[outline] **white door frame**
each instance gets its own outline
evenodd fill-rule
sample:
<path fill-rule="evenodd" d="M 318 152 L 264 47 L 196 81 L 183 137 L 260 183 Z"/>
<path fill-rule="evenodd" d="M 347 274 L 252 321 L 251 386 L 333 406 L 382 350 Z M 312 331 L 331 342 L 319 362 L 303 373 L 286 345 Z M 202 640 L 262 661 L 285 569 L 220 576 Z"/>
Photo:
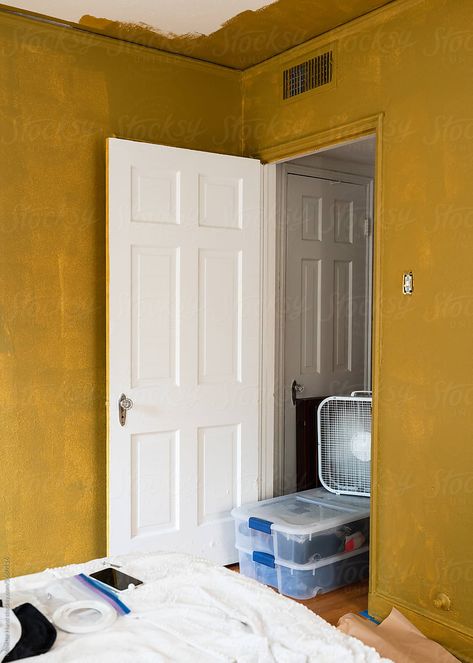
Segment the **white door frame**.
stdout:
<path fill-rule="evenodd" d="M 275 437 L 277 428 L 275 424 L 275 355 L 278 336 L 276 325 L 278 317 L 275 281 L 277 269 L 277 227 L 278 211 L 277 192 L 281 189 L 275 179 L 280 176 L 276 165 L 269 164 L 262 167 L 262 208 L 261 249 L 262 253 L 260 286 L 261 318 L 260 332 L 261 340 L 260 365 L 260 445 L 259 474 L 260 482 L 259 499 L 271 498 L 276 490 L 274 472 L 279 463 L 275 461 Z"/>
<path fill-rule="evenodd" d="M 371 374 L 368 368 L 371 360 L 372 310 L 373 275 L 372 266 L 373 246 L 374 178 L 339 171 L 277 162 L 264 165 L 263 171 L 263 188 L 264 192 L 262 242 L 262 342 L 261 365 L 261 456 L 260 467 L 261 485 L 260 498 L 283 494 L 285 465 L 284 426 L 284 379 L 285 307 L 286 253 L 286 207 L 287 177 L 289 173 L 329 179 L 341 179 L 350 183 L 366 185 L 367 189 L 367 207 L 369 218 L 369 233 L 367 244 L 367 296 L 368 306 L 367 317 L 365 381 L 367 388 L 371 388 Z"/>

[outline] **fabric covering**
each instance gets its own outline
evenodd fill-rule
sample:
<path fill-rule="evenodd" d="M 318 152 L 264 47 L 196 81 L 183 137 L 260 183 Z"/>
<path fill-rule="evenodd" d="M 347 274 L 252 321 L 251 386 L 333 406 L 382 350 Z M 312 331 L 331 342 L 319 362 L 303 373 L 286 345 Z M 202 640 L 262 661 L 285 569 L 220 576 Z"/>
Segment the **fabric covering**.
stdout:
<path fill-rule="evenodd" d="M 33 605 L 26 603 L 14 608 L 14 612 L 21 625 L 21 636 L 19 640 L 3 660 L 4 663 L 35 656 L 49 651 L 53 645 L 56 639 L 56 630 L 43 614 L 36 609 Z"/>
<path fill-rule="evenodd" d="M 2 607 L 0 607 L 0 661 L 3 661 L 5 656 L 15 647 L 21 636 L 22 632 L 22 627 L 16 615 L 12 610 Z"/>
<path fill-rule="evenodd" d="M 120 565 L 123 571 L 144 581 L 143 585 L 120 594 L 121 599 L 132 609 L 131 614 L 123 616 L 107 629 L 97 633 L 73 635 L 58 631 L 58 638 L 51 651 L 33 660 L 53 663 L 91 661 L 99 663 L 159 663 L 167 661 L 188 662 L 299 663 L 311 662 L 324 663 L 388 663 L 371 648 L 339 631 L 303 606 L 245 577 L 207 561 L 180 554 L 159 553 L 151 555 L 134 555 L 97 560 L 84 564 L 48 570 L 40 574 L 13 579 L 10 584 L 12 601 L 17 597 L 23 602 L 26 595 L 32 601 L 33 591 L 57 578 L 96 571 L 112 562 Z M 0 594 L 5 591 L 4 583 L 0 583 Z"/>

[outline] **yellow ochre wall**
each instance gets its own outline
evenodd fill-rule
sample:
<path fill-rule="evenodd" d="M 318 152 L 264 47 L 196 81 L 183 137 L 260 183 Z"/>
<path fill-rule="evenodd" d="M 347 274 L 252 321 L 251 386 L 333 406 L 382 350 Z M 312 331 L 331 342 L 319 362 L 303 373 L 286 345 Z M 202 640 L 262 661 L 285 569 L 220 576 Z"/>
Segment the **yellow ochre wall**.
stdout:
<path fill-rule="evenodd" d="M 355 22 L 244 72 L 242 100 L 240 74 L 115 41 L 13 17 L 0 16 L 0 182 L 2 307 L 0 325 L 2 515 L 0 532 L 2 575 L 15 575 L 105 554 L 105 138 L 109 135 L 228 153 L 242 153 L 266 158 L 271 148 L 383 112 L 381 214 L 377 220 L 376 308 L 378 317 L 375 413 L 378 461 L 375 482 L 370 610 L 383 617 L 394 602 L 428 633 L 451 647 L 465 660 L 473 660 L 472 542 L 473 496 L 473 455 L 471 407 L 473 399 L 473 263 L 470 237 L 473 226 L 473 2 L 469 0 L 400 0 L 381 12 Z M 310 92 L 286 103 L 281 100 L 281 69 L 306 59 L 329 44 L 334 46 L 336 82 L 330 89 Z M 414 271 L 415 293 L 410 299 L 401 295 L 401 272 Z M 451 597 L 450 612 L 433 606 L 439 592 Z M 243 99 L 243 131 L 240 110 Z"/>
<path fill-rule="evenodd" d="M 360 20 L 244 72 L 244 154 L 268 158 L 279 145 L 380 113 L 384 113 L 380 149 L 382 158 L 381 197 L 382 213 L 376 222 L 377 269 L 375 299 L 379 322 L 376 340 L 375 403 L 377 450 L 373 524 L 371 612 L 384 617 L 393 603 L 404 610 L 426 633 L 452 647 L 463 660 L 473 660 L 473 214 L 473 2 L 469 0 L 398 2 L 374 16 Z M 327 90 L 311 91 L 285 103 L 281 97 L 282 69 L 306 60 L 330 44 L 335 48 L 336 84 Z M 402 272 L 413 270 L 415 289 L 412 298 L 401 295 Z M 450 612 L 433 605 L 441 592 L 451 599 Z"/>
<path fill-rule="evenodd" d="M 0 14 L 0 112 L 1 316 L 0 323 L 1 451 L 0 556 L 3 560 L 0 575 L 16 575 L 103 555 L 106 547 L 105 313 L 105 138 L 114 136 L 219 152 L 238 153 L 240 148 L 241 91 L 238 73 L 113 40 Z"/>

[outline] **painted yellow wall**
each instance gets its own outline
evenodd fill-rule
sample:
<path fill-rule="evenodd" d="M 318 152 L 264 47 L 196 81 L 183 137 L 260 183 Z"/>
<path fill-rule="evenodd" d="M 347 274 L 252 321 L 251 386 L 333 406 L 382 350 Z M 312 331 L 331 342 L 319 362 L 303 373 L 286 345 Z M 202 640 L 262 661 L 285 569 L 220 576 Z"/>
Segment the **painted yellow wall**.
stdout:
<path fill-rule="evenodd" d="M 377 242 L 380 267 L 376 277 L 376 299 L 380 324 L 376 341 L 379 363 L 375 382 L 378 454 L 374 524 L 376 536 L 372 552 L 374 566 L 370 602 L 371 611 L 383 617 L 393 603 L 403 608 L 427 633 L 454 648 L 464 660 L 473 660 L 473 425 L 472 420 L 473 383 L 473 2 L 469 0 L 433 0 L 414 2 L 397 2 L 374 18 L 364 19 L 244 72 L 244 150 L 246 154 L 266 157 L 273 147 L 383 112 L 382 144 L 382 217 L 377 219 Z M 335 47 L 336 83 L 331 89 L 304 93 L 297 100 L 281 101 L 281 69 L 307 59 L 330 43 Z M 411 298 L 401 295 L 401 278 L 404 270 L 414 271 L 415 293 Z M 451 598 L 451 611 L 435 608 L 433 602 L 441 591 Z"/>
<path fill-rule="evenodd" d="M 239 74 L 162 55 L 149 50 L 12 17 L 0 16 L 0 205 L 2 224 L 0 355 L 2 455 L 1 557 L 9 557 L 12 576 L 105 553 L 105 183 L 104 142 L 108 135 L 238 154 L 243 136 L 245 154 L 264 157 L 270 148 L 379 113 L 384 113 L 382 144 L 382 215 L 377 221 L 379 269 L 376 290 L 379 317 L 376 414 L 378 450 L 371 610 L 382 616 L 393 603 L 403 608 L 427 633 L 450 645 L 466 660 L 473 660 L 472 552 L 473 460 L 471 405 L 473 390 L 473 265 L 470 236 L 473 225 L 473 87 L 473 3 L 469 0 L 393 2 L 393 8 L 335 31 L 243 73 L 244 126 L 241 134 Z M 336 85 L 325 91 L 307 93 L 293 101 L 281 102 L 281 68 L 302 61 L 330 43 L 335 47 Z M 413 269 L 416 293 L 409 299 L 400 295 L 401 273 Z M 447 613 L 432 606 L 438 592 L 449 594 L 453 608 Z"/>
<path fill-rule="evenodd" d="M 10 558 L 10 575 L 36 571 L 43 567 L 79 561 L 105 554 L 105 138 L 110 135 L 212 151 L 239 152 L 241 104 L 239 75 L 223 69 L 161 55 L 153 50 L 17 18 L 0 15 L 0 123 L 1 305 L 0 338 L 1 421 L 0 558 Z"/>

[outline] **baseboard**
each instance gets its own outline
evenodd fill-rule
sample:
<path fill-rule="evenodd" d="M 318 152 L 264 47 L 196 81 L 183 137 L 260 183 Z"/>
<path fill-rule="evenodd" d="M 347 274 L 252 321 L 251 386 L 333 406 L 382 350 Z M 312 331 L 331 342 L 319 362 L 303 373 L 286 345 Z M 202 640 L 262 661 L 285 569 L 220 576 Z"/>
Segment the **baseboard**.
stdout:
<path fill-rule="evenodd" d="M 384 619 L 389 613 L 392 607 L 396 608 L 401 612 L 418 628 L 429 638 L 438 642 L 464 663 L 473 663 L 473 634 L 462 631 L 460 626 L 457 628 L 442 621 L 441 619 L 437 620 L 408 605 L 403 603 L 396 599 L 377 593 L 369 592 L 369 614 L 379 620 Z"/>

